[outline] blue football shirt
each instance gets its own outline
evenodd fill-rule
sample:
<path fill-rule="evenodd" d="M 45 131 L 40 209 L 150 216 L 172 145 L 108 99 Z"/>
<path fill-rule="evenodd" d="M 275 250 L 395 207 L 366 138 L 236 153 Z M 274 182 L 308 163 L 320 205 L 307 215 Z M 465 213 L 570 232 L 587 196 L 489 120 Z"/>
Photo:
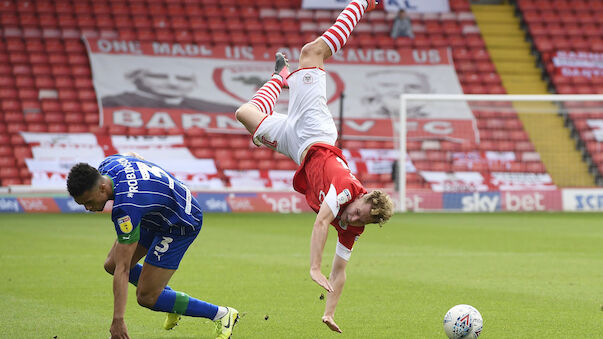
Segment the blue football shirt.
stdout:
<path fill-rule="evenodd" d="M 114 202 L 112 212 L 112 216 L 119 243 L 132 243 L 140 239 L 140 226 L 162 233 L 172 233 L 183 235 L 194 232 L 198 232 L 202 225 L 202 212 L 199 204 L 185 185 L 159 166 L 148 161 L 129 156 L 113 155 L 106 158 L 100 165 L 98 169 L 101 175 L 109 177 L 113 183 Z"/>

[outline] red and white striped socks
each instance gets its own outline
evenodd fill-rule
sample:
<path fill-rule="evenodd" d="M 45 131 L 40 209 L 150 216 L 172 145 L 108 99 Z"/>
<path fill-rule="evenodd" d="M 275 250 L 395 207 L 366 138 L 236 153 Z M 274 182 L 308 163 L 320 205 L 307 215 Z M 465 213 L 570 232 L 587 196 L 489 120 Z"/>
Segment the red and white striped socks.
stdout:
<path fill-rule="evenodd" d="M 259 110 L 268 115 L 272 114 L 276 102 L 282 90 L 283 84 L 283 80 L 281 76 L 277 74 L 274 74 L 271 79 L 262 86 L 251 99 L 250 103 L 256 106 Z"/>
<path fill-rule="evenodd" d="M 323 40 L 329 47 L 333 55 L 344 46 L 352 31 L 363 15 L 368 5 L 367 0 L 354 0 L 349 3 L 347 7 L 341 12 L 336 21 L 321 37 Z"/>

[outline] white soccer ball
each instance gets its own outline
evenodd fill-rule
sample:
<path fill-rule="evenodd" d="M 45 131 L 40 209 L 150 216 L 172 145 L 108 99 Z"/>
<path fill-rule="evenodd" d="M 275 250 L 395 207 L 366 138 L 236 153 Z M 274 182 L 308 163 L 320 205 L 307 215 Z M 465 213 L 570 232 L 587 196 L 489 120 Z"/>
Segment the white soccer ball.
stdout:
<path fill-rule="evenodd" d="M 453 307 L 447 312 L 444 318 L 443 324 L 446 335 L 451 339 L 471 338 L 475 339 L 478 338 L 481 333 L 483 324 L 483 318 L 477 309 L 469 305 L 461 304 Z"/>

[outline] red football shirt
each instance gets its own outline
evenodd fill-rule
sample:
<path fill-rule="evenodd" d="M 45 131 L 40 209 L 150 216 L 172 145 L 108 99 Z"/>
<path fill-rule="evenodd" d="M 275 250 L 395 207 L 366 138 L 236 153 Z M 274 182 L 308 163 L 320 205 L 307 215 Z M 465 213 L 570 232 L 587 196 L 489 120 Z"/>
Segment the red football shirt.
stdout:
<path fill-rule="evenodd" d="M 303 162 L 294 175 L 293 184 L 295 190 L 305 195 L 307 203 L 317 214 L 322 203 L 327 203 L 335 217 L 331 224 L 337 229 L 339 242 L 350 252 L 357 238 L 364 230 L 364 226 L 347 226 L 340 223 L 341 213 L 346 206 L 361 195 L 367 192 L 358 179 L 352 174 L 340 149 L 330 145 L 318 143 L 314 145 L 309 149 Z"/>

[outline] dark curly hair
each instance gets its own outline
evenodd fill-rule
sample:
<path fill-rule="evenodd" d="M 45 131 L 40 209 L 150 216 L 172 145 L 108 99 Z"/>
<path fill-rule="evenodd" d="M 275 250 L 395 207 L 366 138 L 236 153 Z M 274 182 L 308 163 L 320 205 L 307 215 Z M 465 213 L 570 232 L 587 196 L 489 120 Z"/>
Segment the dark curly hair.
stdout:
<path fill-rule="evenodd" d="M 67 189 L 70 195 L 74 198 L 80 196 L 92 188 L 97 183 L 101 176 L 97 169 L 93 167 L 86 163 L 78 163 L 72 167 L 68 175 L 67 180 Z"/>

